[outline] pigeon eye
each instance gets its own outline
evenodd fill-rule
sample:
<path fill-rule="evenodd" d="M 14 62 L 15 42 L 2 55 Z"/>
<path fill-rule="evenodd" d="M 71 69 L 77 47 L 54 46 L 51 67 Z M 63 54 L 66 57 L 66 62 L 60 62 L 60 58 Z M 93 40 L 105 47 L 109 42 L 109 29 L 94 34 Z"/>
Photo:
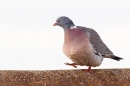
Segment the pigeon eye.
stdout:
<path fill-rule="evenodd" d="M 60 19 L 60 23 L 61 22 L 64 20 Z"/>

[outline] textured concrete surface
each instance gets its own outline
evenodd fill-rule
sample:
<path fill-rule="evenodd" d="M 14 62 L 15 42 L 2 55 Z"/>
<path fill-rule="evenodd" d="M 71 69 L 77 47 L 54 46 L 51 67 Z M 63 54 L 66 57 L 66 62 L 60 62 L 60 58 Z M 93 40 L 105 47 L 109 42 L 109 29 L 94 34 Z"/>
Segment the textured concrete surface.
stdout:
<path fill-rule="evenodd" d="M 26 71 L 18 70 L 6 70 L 0 71 L 0 86 L 130 86 L 130 69 L 94 69 L 92 72 L 92 73 L 85 72 L 81 70 L 55 70 L 37 71 L 30 71 L 24 70 Z"/>

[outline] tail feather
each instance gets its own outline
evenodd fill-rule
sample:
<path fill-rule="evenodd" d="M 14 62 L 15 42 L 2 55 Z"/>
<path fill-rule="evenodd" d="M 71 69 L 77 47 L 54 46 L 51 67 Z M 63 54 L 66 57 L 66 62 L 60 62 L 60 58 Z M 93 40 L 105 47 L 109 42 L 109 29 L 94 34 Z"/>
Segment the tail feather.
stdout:
<path fill-rule="evenodd" d="M 112 54 L 106 54 L 105 53 L 104 58 L 108 58 L 119 61 L 122 60 L 123 60 L 123 58 L 116 56 Z"/>
<path fill-rule="evenodd" d="M 118 61 L 119 61 L 123 59 L 123 58 L 116 56 L 112 58 L 110 58 Z"/>

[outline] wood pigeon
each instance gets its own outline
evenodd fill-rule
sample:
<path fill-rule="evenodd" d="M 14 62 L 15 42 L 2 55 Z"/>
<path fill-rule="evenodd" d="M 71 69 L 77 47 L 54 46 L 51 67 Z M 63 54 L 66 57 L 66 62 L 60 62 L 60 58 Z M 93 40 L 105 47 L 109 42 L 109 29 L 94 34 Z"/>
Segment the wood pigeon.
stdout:
<path fill-rule="evenodd" d="M 52 25 L 55 26 L 59 26 L 63 28 L 64 32 L 64 38 L 63 51 L 65 55 L 71 59 L 74 63 L 65 63 L 66 65 L 70 65 L 76 67 L 74 68 L 78 67 L 75 65 L 85 66 L 89 66 L 87 70 L 86 68 L 85 71 L 91 72 L 91 67 L 95 67 L 101 65 L 101 64 L 103 60 L 103 58 L 108 58 L 119 61 L 124 58 L 121 58 L 117 56 L 115 56 L 111 50 L 107 47 L 101 39 L 97 32 L 94 30 L 90 28 L 80 26 L 76 26 L 73 22 L 72 20 L 65 16 L 63 16 L 59 17 L 56 21 L 57 22 Z"/>

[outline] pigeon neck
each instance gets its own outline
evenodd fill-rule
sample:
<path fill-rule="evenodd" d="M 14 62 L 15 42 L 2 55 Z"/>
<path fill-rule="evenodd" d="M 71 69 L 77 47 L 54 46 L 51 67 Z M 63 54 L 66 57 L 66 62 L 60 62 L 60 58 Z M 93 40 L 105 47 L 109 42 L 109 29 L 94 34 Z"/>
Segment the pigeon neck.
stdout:
<path fill-rule="evenodd" d="M 73 24 L 69 25 L 65 25 L 63 28 L 65 32 L 66 31 L 70 29 L 74 29 L 76 26 Z"/>

